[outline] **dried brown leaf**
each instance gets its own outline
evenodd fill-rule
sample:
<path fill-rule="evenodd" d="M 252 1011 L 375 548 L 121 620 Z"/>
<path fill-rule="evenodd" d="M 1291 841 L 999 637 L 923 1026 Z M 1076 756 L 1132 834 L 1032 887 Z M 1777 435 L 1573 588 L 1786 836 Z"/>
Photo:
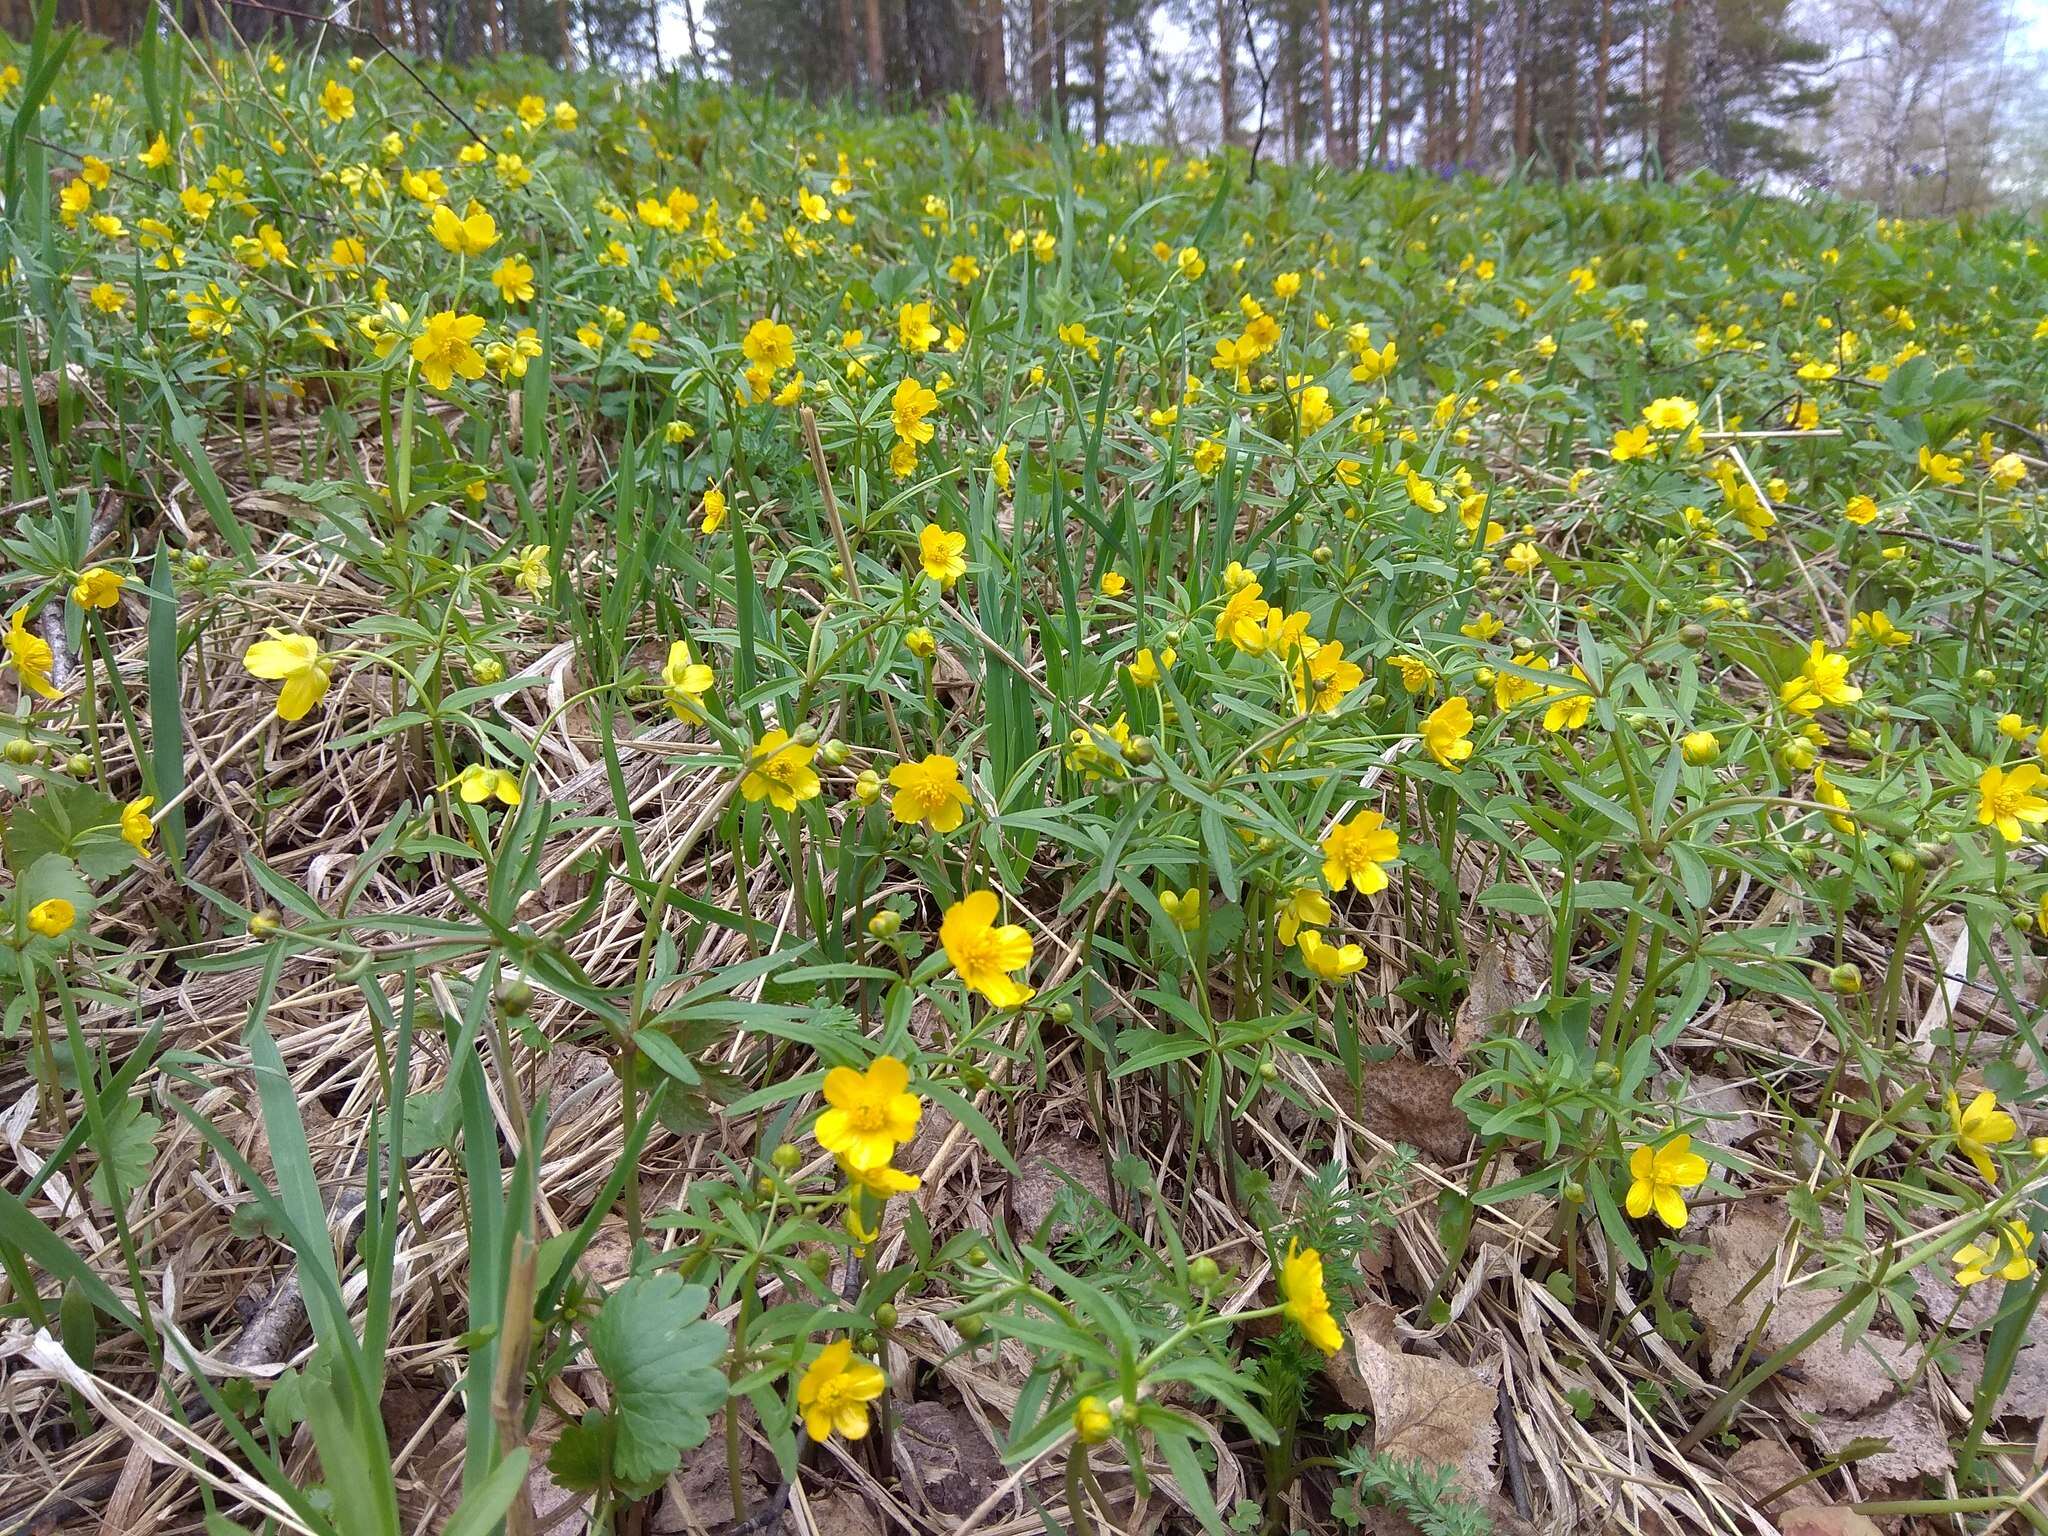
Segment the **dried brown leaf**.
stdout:
<path fill-rule="evenodd" d="M 1363 1066 L 1362 1121 L 1370 1130 L 1389 1141 L 1408 1144 L 1439 1163 L 1455 1163 L 1464 1160 L 1471 1133 L 1470 1122 L 1453 1101 L 1464 1075 L 1452 1068 L 1420 1062 L 1408 1057 L 1399 1057 Z"/>
<path fill-rule="evenodd" d="M 1494 934 L 1483 945 L 1470 976 L 1468 992 L 1458 1009 L 1446 1052 L 1451 1062 L 1459 1061 L 1478 1043 L 1499 1028 L 1514 1009 L 1539 997 L 1548 978 L 1536 968 L 1528 940 L 1511 943 Z"/>
<path fill-rule="evenodd" d="M 1789 1449 L 1775 1439 L 1758 1439 L 1745 1443 L 1729 1456 L 1725 1465 L 1727 1475 L 1751 1501 L 1768 1510 L 1811 1495 L 1811 1487 L 1803 1486 L 1782 1498 L 1765 1504 L 1767 1497 L 1806 1474 L 1810 1469 Z"/>
<path fill-rule="evenodd" d="M 1860 1482 L 1875 1486 L 1896 1486 L 1938 1475 L 1953 1468 L 1955 1461 L 1948 1439 L 1930 1405 L 1925 1390 L 1898 1399 L 1868 1413 L 1853 1415 L 1823 1414 L 1810 1428 L 1816 1444 L 1829 1455 L 1839 1455 L 1861 1440 L 1885 1441 L 1886 1448 L 1855 1461 L 1856 1474 Z"/>
<path fill-rule="evenodd" d="M 1806 1505 L 1789 1510 L 1778 1517 L 1781 1536 L 1882 1536 L 1881 1528 L 1867 1517 L 1845 1507 Z"/>
<path fill-rule="evenodd" d="M 1498 1438 L 1498 1387 L 1468 1368 L 1450 1361 L 1402 1352 L 1395 1341 L 1395 1311 L 1389 1307 L 1371 1304 L 1349 1315 L 1356 1364 L 1372 1406 L 1374 1449 L 1383 1454 L 1452 1469 L 1461 1485 L 1475 1497 L 1484 1498 L 1495 1492 L 1494 1456 Z"/>
<path fill-rule="evenodd" d="M 1777 1268 L 1789 1220 L 1782 1203 L 1752 1200 L 1743 1202 L 1706 1234 L 1710 1253 L 1690 1275 L 1689 1303 L 1706 1331 L 1713 1371 L 1725 1374 L 1762 1321 L 1750 1364 L 1793 1344 L 1840 1301 L 1839 1291 L 1781 1285 Z M 1810 1344 L 1780 1371 L 1775 1383 L 1798 1406 L 1811 1412 L 1861 1413 L 1887 1396 L 1910 1374 L 1912 1351 L 1903 1344 L 1866 1332 L 1845 1351 L 1839 1324 Z"/>

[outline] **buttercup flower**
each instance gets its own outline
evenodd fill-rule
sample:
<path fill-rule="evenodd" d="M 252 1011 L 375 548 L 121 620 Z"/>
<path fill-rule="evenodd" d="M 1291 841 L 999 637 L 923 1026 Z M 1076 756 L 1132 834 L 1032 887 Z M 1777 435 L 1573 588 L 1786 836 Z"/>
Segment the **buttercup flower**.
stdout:
<path fill-rule="evenodd" d="M 101 567 L 95 567 L 82 572 L 72 589 L 72 600 L 81 607 L 89 609 L 110 609 L 118 604 L 124 584 L 124 578 L 120 573 Z"/>
<path fill-rule="evenodd" d="M 1281 1265 L 1280 1284 L 1283 1316 L 1297 1325 L 1309 1343 L 1327 1355 L 1335 1355 L 1343 1344 L 1343 1334 L 1334 1319 L 1330 1302 L 1324 1287 L 1323 1266 L 1317 1249 L 1301 1249 L 1298 1238 L 1291 1238 L 1287 1253 Z"/>
<path fill-rule="evenodd" d="M 432 389 L 447 390 L 457 375 L 472 380 L 483 376 L 486 361 L 472 344 L 486 323 L 481 316 L 459 314 L 454 311 L 443 311 L 428 317 L 421 332 L 410 344 L 411 357 L 419 364 L 421 374 Z"/>
<path fill-rule="evenodd" d="M 1473 746 L 1469 738 L 1474 721 L 1469 703 L 1461 696 L 1453 696 L 1426 716 L 1422 726 L 1422 740 L 1431 757 L 1442 766 L 1454 767 L 1472 756 Z"/>
<path fill-rule="evenodd" d="M 851 1340 L 842 1338 L 829 1345 L 810 1363 L 798 1384 L 797 1398 L 808 1438 L 822 1444 L 835 1432 L 850 1441 L 864 1437 L 868 1430 L 868 1403 L 880 1397 L 886 1388 L 886 1377 L 879 1367 L 854 1355 Z"/>
<path fill-rule="evenodd" d="M 508 772 L 480 764 L 469 764 L 443 788 L 457 788 L 462 801 L 469 804 L 481 804 L 494 798 L 507 806 L 517 806 L 522 799 L 519 778 Z"/>
<path fill-rule="evenodd" d="M 940 941 L 954 971 L 971 990 L 980 994 L 996 1007 L 1017 1007 L 1034 996 L 1034 989 L 1013 979 L 1011 973 L 1022 971 L 1032 961 L 1033 942 L 1027 930 L 1017 925 L 998 925 L 998 899 L 992 891 L 978 890 L 948 908 L 942 919 Z"/>
<path fill-rule="evenodd" d="M 813 1134 L 824 1149 L 855 1170 L 871 1170 L 888 1164 L 896 1147 L 915 1136 L 922 1109 L 920 1097 L 908 1089 L 908 1070 L 898 1058 L 884 1055 L 876 1058 L 864 1072 L 838 1066 L 827 1072 L 822 1091 L 828 1107 L 820 1116 Z"/>
<path fill-rule="evenodd" d="M 1689 1135 L 1681 1134 L 1655 1147 L 1645 1145 L 1635 1148 L 1630 1157 L 1629 1170 L 1632 1181 L 1626 1195 L 1625 1208 L 1630 1217 L 1641 1218 L 1653 1210 L 1671 1230 L 1682 1230 L 1688 1219 L 1688 1208 L 1682 1192 L 1705 1182 L 1709 1167 L 1703 1158 L 1691 1151 Z"/>
<path fill-rule="evenodd" d="M 245 669 L 258 679 L 283 682 L 276 704 L 276 713 L 286 721 L 297 722 L 322 700 L 330 687 L 334 663 L 311 637 L 295 633 L 272 630 L 268 639 L 249 645 L 243 659 Z"/>
<path fill-rule="evenodd" d="M 768 731 L 750 751 L 740 790 L 747 801 L 756 802 L 766 797 L 777 810 L 793 811 L 799 802 L 816 797 L 821 791 L 820 779 L 811 766 L 816 753 L 816 745 L 797 741 L 780 728 Z"/>
<path fill-rule="evenodd" d="M 924 574 L 938 585 L 942 591 L 948 591 L 968 569 L 964 554 L 967 540 L 965 533 L 946 530 L 934 523 L 927 523 L 921 528 L 919 536 L 919 558 Z"/>
<path fill-rule="evenodd" d="M 1987 1242 L 1982 1238 L 1965 1245 L 1952 1255 L 1952 1261 L 1959 1266 L 1954 1278 L 1957 1284 L 1965 1287 L 1977 1284 L 1994 1275 L 2007 1282 L 2027 1279 L 2036 1269 L 2031 1256 L 2032 1235 L 2024 1220 L 2002 1222 Z"/>
<path fill-rule="evenodd" d="M 46 699 L 56 699 L 62 696 L 50 679 L 55 657 L 48 643 L 25 628 L 25 609 L 17 609 L 11 616 L 8 629 L 0 637 L 0 644 L 4 644 L 7 662 L 14 666 L 24 686 Z"/>
<path fill-rule="evenodd" d="M 1998 1169 L 1990 1154 L 1990 1148 L 2013 1140 L 2018 1134 L 2016 1122 L 2010 1114 L 1998 1108 L 1995 1093 L 1988 1091 L 1978 1093 L 1966 1108 L 1961 1105 L 1955 1092 L 1951 1090 L 1945 1094 L 1945 1103 L 1956 1145 L 1972 1163 L 1981 1177 L 1990 1185 L 1998 1182 Z"/>
<path fill-rule="evenodd" d="M 2017 843 L 2024 840 L 2030 828 L 2048 823 L 2048 799 L 2035 792 L 2044 780 L 2043 770 L 2037 763 L 2025 762 L 2009 770 L 1997 765 L 1986 766 L 1979 778 L 1977 820 L 1981 825 L 1995 826 L 2006 842 Z"/>
<path fill-rule="evenodd" d="M 146 853 L 148 844 L 154 835 L 154 826 L 148 813 L 156 801 L 154 796 L 146 795 L 125 803 L 121 813 L 120 828 L 122 837 L 132 845 L 138 854 Z"/>
<path fill-rule="evenodd" d="M 60 937 L 71 929 L 76 919 L 75 906 L 64 898 L 50 898 L 32 905 L 26 922 L 32 931 L 45 937 Z"/>
<path fill-rule="evenodd" d="M 925 823 L 935 832 L 949 833 L 959 828 L 972 797 L 961 782 L 957 760 L 944 754 L 930 754 L 918 763 L 903 762 L 890 771 L 889 782 L 895 792 L 891 802 L 891 813 L 897 823 Z"/>
<path fill-rule="evenodd" d="M 1399 834 L 1385 826 L 1381 812 L 1363 808 L 1348 822 L 1334 822 L 1319 846 L 1324 858 L 1322 874 L 1332 891 L 1343 891 L 1348 884 L 1367 896 L 1385 890 L 1389 882 L 1384 865 L 1400 856 Z"/>
<path fill-rule="evenodd" d="M 679 719 L 703 721 L 704 696 L 714 684 L 714 674 L 709 666 L 695 660 L 687 640 L 671 641 L 662 672 L 665 702 Z"/>

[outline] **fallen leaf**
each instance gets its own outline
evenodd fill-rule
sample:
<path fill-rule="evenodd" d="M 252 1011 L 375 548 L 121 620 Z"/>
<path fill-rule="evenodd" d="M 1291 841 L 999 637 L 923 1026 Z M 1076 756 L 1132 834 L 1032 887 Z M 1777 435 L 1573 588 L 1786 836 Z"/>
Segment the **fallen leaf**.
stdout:
<path fill-rule="evenodd" d="M 1498 1435 L 1498 1388 L 1470 1369 L 1450 1361 L 1400 1351 L 1395 1338 L 1395 1311 L 1385 1305 L 1368 1305 L 1349 1315 L 1355 1360 L 1371 1404 L 1374 1449 L 1380 1453 L 1453 1470 L 1461 1486 L 1474 1497 L 1484 1499 L 1497 1490 L 1493 1464 Z"/>
<path fill-rule="evenodd" d="M 1446 1053 L 1452 1062 L 1460 1061 L 1472 1048 L 1496 1030 L 1514 1009 L 1541 996 L 1548 976 L 1537 971 L 1528 952 L 1531 946 L 1526 941 L 1511 945 L 1496 934 L 1486 941 L 1470 975 L 1467 995 L 1458 1008 Z"/>
<path fill-rule="evenodd" d="M 971 1416 L 961 1409 L 942 1401 L 928 1400 L 908 1404 L 899 1411 L 891 1444 L 898 1473 L 912 1496 L 936 1514 L 958 1517 L 971 1513 L 1004 1477 L 1000 1455 Z"/>
<path fill-rule="evenodd" d="M 1768 1510 L 1811 1493 L 1811 1489 L 1804 1485 L 1782 1498 L 1766 1504 L 1765 1498 L 1812 1470 L 1777 1440 L 1757 1439 L 1740 1446 L 1725 1462 L 1727 1476 L 1757 1505 Z"/>
<path fill-rule="evenodd" d="M 1778 1516 L 1780 1536 L 1883 1536 L 1881 1529 L 1870 1519 L 1846 1507 L 1806 1505 L 1789 1510 Z"/>
<path fill-rule="evenodd" d="M 1780 1251 L 1788 1226 L 1787 1212 L 1778 1201 L 1743 1201 L 1705 1235 L 1710 1253 L 1690 1273 L 1687 1299 L 1708 1337 L 1712 1371 L 1726 1374 L 1762 1319 L 1762 1331 L 1747 1363 L 1752 1365 L 1795 1342 L 1840 1302 L 1839 1291 L 1781 1285 L 1778 1273 Z M 1814 1341 L 1776 1375 L 1776 1384 L 1797 1406 L 1810 1412 L 1859 1414 L 1892 1393 L 1911 1373 L 1913 1351 L 1906 1345 L 1865 1332 L 1850 1350 L 1842 1348 L 1840 1324 Z"/>
<path fill-rule="evenodd" d="M 1035 1243 L 1072 1234 L 1075 1221 L 1089 1219 L 1089 1204 L 1073 1190 L 1075 1184 L 1106 1206 L 1110 1203 L 1110 1188 L 1102 1154 L 1098 1146 L 1062 1132 L 1042 1136 L 1019 1160 L 1019 1176 L 1009 1181 L 1008 1196 L 1013 1226 L 1019 1236 Z"/>
<path fill-rule="evenodd" d="M 1409 1144 L 1436 1162 L 1455 1163 L 1464 1160 L 1472 1131 L 1466 1115 L 1454 1104 L 1454 1096 L 1464 1081 L 1462 1074 L 1448 1067 L 1423 1063 L 1405 1056 L 1367 1064 L 1363 1066 L 1362 1121 L 1367 1128 L 1390 1142 Z"/>
<path fill-rule="evenodd" d="M 1886 1447 L 1853 1462 L 1859 1483 L 1871 1486 L 1900 1486 L 1953 1469 L 1955 1460 L 1946 1435 L 1922 1391 L 1895 1400 L 1870 1412 L 1857 1415 L 1821 1414 L 1809 1428 L 1817 1447 L 1829 1455 L 1840 1455 L 1858 1441 L 1881 1441 Z"/>

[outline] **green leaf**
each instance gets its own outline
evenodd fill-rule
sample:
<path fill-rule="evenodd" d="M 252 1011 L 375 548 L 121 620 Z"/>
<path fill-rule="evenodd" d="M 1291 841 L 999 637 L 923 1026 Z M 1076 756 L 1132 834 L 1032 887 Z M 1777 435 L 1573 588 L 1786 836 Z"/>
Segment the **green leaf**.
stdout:
<path fill-rule="evenodd" d="M 681 1452 L 703 1442 L 710 1430 L 709 1417 L 725 1403 L 727 1382 L 718 1365 L 726 1347 L 725 1330 L 701 1317 L 710 1293 L 704 1287 L 685 1285 L 679 1276 L 667 1272 L 628 1280 L 607 1300 L 589 1334 L 590 1352 L 612 1386 L 616 1430 L 611 1461 L 616 1482 L 628 1487 L 651 1489 L 678 1466 Z"/>
<path fill-rule="evenodd" d="M 154 1160 L 155 1138 L 162 1126 L 161 1118 L 144 1111 L 145 1099 L 140 1095 L 115 1099 L 106 1105 L 108 1142 L 96 1145 L 100 1160 L 90 1179 L 94 1198 L 113 1208 L 147 1179 Z"/>
<path fill-rule="evenodd" d="M 135 849 L 120 836 L 121 804 L 90 785 L 59 783 L 20 805 L 6 817 L 5 836 L 8 866 L 19 874 L 50 853 L 60 854 L 77 863 L 89 879 L 104 880 L 125 871 L 135 860 Z"/>

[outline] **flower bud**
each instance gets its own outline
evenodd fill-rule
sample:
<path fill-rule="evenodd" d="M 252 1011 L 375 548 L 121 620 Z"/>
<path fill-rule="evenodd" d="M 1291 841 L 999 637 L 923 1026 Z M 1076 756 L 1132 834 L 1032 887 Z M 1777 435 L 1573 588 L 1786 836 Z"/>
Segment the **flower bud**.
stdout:
<path fill-rule="evenodd" d="M 900 931 L 902 924 L 901 914 L 893 909 L 883 908 L 872 914 L 866 924 L 867 931 L 871 937 L 881 940 L 887 940 L 894 937 Z"/>
<path fill-rule="evenodd" d="M 871 806 L 879 800 L 882 790 L 882 781 L 879 774 L 874 768 L 863 769 L 855 781 L 852 792 L 853 798 L 863 806 Z"/>
<path fill-rule="evenodd" d="M 1832 968 L 1828 974 L 1828 983 L 1836 993 L 1846 996 L 1857 996 L 1863 991 L 1863 978 L 1859 967 L 1852 963 L 1843 963 Z"/>
<path fill-rule="evenodd" d="M 886 1330 L 895 1328 L 899 1320 L 898 1308 L 892 1303 L 885 1302 L 876 1307 L 874 1314 L 874 1322 L 879 1329 Z"/>
<path fill-rule="evenodd" d="M 511 977 L 500 982 L 495 995 L 499 1011 L 507 1017 L 517 1018 L 526 1015 L 535 997 L 531 987 L 523 978 Z"/>
<path fill-rule="evenodd" d="M 1710 633 L 1705 625 L 1697 622 L 1689 622 L 1679 627 L 1678 636 L 1681 643 L 1690 649 L 1699 649 L 1707 643 Z"/>
<path fill-rule="evenodd" d="M 1188 1273 L 1189 1282 L 1197 1289 L 1203 1291 L 1213 1290 L 1220 1283 L 1221 1277 L 1220 1267 L 1212 1257 L 1203 1254 L 1190 1262 Z"/>
<path fill-rule="evenodd" d="M 249 921 L 249 932 L 252 937 L 265 938 L 276 935 L 282 929 L 282 920 L 280 914 L 271 909 L 263 909 L 252 914 Z"/>
<path fill-rule="evenodd" d="M 791 740 L 800 745 L 808 746 L 815 745 L 819 739 L 816 723 L 807 721 L 798 726 L 792 734 Z"/>
<path fill-rule="evenodd" d="M 850 759 L 851 749 L 847 743 L 836 736 L 823 742 L 819 750 L 819 756 L 828 766 L 836 768 L 844 765 Z"/>
<path fill-rule="evenodd" d="M 476 659 L 471 666 L 471 674 L 475 682 L 480 685 L 487 685 L 501 681 L 505 674 L 502 662 L 493 656 L 486 655 Z"/>
<path fill-rule="evenodd" d="M 4 755 L 7 762 L 19 766 L 24 766 L 34 763 L 40 755 L 38 745 L 26 739 L 17 737 L 7 740 L 4 749 Z"/>
<path fill-rule="evenodd" d="M 1681 755 L 1685 763 L 1692 766 L 1705 766 L 1715 761 L 1720 754 L 1721 744 L 1717 736 L 1711 731 L 1700 730 L 1687 733 L 1682 738 L 1680 744 Z"/>
<path fill-rule="evenodd" d="M 772 1150 L 770 1156 L 771 1165 L 784 1174 L 793 1173 L 802 1161 L 802 1150 L 790 1143 L 784 1142 L 776 1145 Z"/>
<path fill-rule="evenodd" d="M 984 1315 L 977 1313 L 970 1313 L 955 1320 L 955 1325 L 963 1340 L 970 1342 L 977 1340 L 986 1334 L 988 1325 Z"/>
<path fill-rule="evenodd" d="M 1063 1001 L 1054 1004 L 1048 1011 L 1049 1020 L 1057 1026 L 1065 1027 L 1071 1024 L 1076 1014 L 1071 1004 Z"/>

